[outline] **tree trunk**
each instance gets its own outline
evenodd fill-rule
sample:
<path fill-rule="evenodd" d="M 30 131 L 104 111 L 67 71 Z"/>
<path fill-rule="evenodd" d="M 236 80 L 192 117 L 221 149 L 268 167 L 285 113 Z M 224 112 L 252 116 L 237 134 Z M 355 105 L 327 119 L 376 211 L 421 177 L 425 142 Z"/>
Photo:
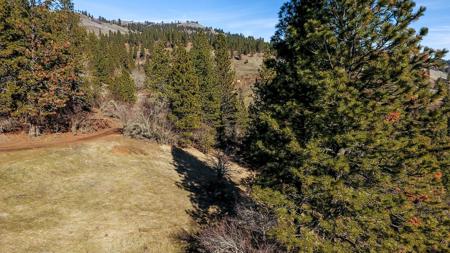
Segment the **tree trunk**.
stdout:
<path fill-rule="evenodd" d="M 38 137 L 40 135 L 40 131 L 39 126 L 33 125 L 35 124 L 30 124 L 29 133 L 28 133 L 30 137 Z"/>

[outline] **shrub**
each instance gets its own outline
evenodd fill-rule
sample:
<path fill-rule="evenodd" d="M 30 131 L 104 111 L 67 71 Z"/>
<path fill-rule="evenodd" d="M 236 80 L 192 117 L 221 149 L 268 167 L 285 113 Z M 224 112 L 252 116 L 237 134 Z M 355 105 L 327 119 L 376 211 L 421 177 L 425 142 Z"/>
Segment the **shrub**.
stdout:
<path fill-rule="evenodd" d="M 112 100 L 102 106 L 101 111 L 107 116 L 118 119 L 120 120 L 123 126 L 123 133 L 127 136 L 137 139 L 142 139 L 155 141 L 161 144 L 172 144 L 176 143 L 176 137 L 172 130 L 172 126 L 168 119 L 168 106 L 166 102 L 159 97 L 148 97 L 140 105 L 135 108 L 130 104 Z"/>
<path fill-rule="evenodd" d="M 79 113 L 75 115 L 74 115 L 71 120 L 71 131 L 73 134 L 82 133 L 82 134 L 95 132 L 101 130 L 106 129 L 111 127 L 109 121 L 104 119 L 92 117 L 92 114 L 88 113 Z"/>
<path fill-rule="evenodd" d="M 120 120 L 124 126 L 131 120 L 132 116 L 132 106 L 128 104 L 120 102 L 113 100 L 111 100 L 101 106 L 101 110 L 104 114 L 106 116 Z"/>
<path fill-rule="evenodd" d="M 221 151 L 217 151 L 215 155 L 214 168 L 215 169 L 217 178 L 219 181 L 224 179 L 229 173 L 230 167 L 230 160 L 228 156 L 223 152 Z"/>
<path fill-rule="evenodd" d="M 200 150 L 205 153 L 208 153 L 213 146 L 215 145 L 216 141 L 216 134 L 217 132 L 215 128 L 207 125 L 208 124 L 202 124 L 201 128 L 199 130 L 195 131 L 194 136 L 193 138 L 196 144 L 196 147 Z"/>
<path fill-rule="evenodd" d="M 20 123 L 15 120 L 10 118 L 6 118 L 4 119 L 0 119 L 0 133 L 4 133 L 16 131 L 16 130 L 20 129 Z"/>
<path fill-rule="evenodd" d="M 285 252 L 285 250 L 275 241 L 268 236 L 269 232 L 276 224 L 276 218 L 266 207 L 259 206 L 254 203 L 246 203 L 238 206 L 235 210 L 235 216 L 226 217 L 214 225 L 205 227 L 195 238 L 197 243 L 196 247 L 207 252 L 222 252 L 245 253 L 253 252 L 256 253 Z"/>

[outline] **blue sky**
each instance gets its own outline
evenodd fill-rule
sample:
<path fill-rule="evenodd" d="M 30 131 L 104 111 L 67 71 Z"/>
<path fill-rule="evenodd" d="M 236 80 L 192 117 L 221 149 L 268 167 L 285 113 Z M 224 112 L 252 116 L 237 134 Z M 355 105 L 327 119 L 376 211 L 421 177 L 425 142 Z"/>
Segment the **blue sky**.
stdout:
<path fill-rule="evenodd" d="M 445 48 L 450 50 L 450 0 L 416 0 L 417 5 L 420 6 L 421 5 L 427 7 L 427 10 L 424 16 L 416 23 L 414 25 L 415 28 L 425 27 L 429 27 L 429 34 L 425 39 L 422 44 L 433 48 L 440 49 Z M 448 53 L 446 58 L 450 60 L 450 56 Z"/>
<path fill-rule="evenodd" d="M 285 0 L 125 0 L 74 0 L 76 9 L 81 10 L 86 10 L 95 16 L 101 15 L 109 19 L 118 19 L 138 21 L 152 21 L 161 22 L 195 20 L 202 24 L 216 28 L 221 28 L 226 31 L 259 37 L 263 37 L 268 41 L 273 34 L 278 20 L 278 15 L 279 9 Z M 446 48 L 450 49 L 450 0 L 416 0 L 418 5 L 422 5 L 427 7 L 426 15 L 418 22 L 413 27 L 418 28 L 425 26 L 429 28 L 430 32 L 423 44 L 435 48 Z M 446 56 L 450 60 L 450 54 Z"/>

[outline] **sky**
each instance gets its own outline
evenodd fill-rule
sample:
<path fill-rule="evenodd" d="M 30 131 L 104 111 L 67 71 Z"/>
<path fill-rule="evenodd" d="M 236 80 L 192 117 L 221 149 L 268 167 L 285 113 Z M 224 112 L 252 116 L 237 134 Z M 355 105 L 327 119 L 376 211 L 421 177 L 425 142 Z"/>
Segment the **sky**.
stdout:
<path fill-rule="evenodd" d="M 137 21 L 152 21 L 157 22 L 184 21 L 189 20 L 194 21 L 198 21 L 202 24 L 209 27 L 220 28 L 227 32 L 240 33 L 248 36 L 261 37 L 268 42 L 275 31 L 275 27 L 278 21 L 278 13 L 281 6 L 286 0 L 125 0 L 74 0 L 76 10 L 86 10 L 95 16 L 102 16 L 108 19 L 117 19 Z M 446 48 L 450 49 L 450 0 L 416 0 L 417 5 L 427 7 L 427 11 L 421 19 L 413 25 L 414 28 L 429 27 L 429 34 L 424 41 L 423 44 L 430 47 L 439 49 Z M 447 55 L 446 59 L 450 59 L 450 55 Z"/>
<path fill-rule="evenodd" d="M 450 50 L 450 0 L 416 0 L 417 6 L 425 6 L 427 9 L 424 16 L 417 22 L 413 25 L 417 29 L 424 27 L 428 27 L 429 31 L 428 36 L 424 40 L 422 44 L 436 49 L 441 49 L 445 48 Z M 447 54 L 446 59 L 450 60 L 450 54 Z"/>

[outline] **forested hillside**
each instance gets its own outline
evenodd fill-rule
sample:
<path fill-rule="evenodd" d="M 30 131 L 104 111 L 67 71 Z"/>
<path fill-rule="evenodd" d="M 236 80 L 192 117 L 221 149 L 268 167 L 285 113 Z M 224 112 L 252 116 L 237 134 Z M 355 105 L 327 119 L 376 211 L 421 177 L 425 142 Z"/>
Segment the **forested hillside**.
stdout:
<path fill-rule="evenodd" d="M 161 108 L 160 123 L 152 128 L 163 129 L 171 136 L 162 137 L 158 131 L 143 126 L 135 116 L 119 117 L 116 112 L 107 112 L 123 121 L 125 129 L 132 135 L 164 142 L 175 142 L 198 145 L 206 149 L 224 142 L 237 142 L 243 135 L 247 120 L 245 98 L 235 86 L 236 77 L 231 64 L 232 55 L 260 53 L 268 47 L 262 39 L 229 34 L 209 28 L 178 23 L 162 24 L 109 21 L 101 17 L 95 19 L 86 12 L 76 14 L 70 1 L 51 1 L 40 3 L 25 1 L 12 2 L 3 0 L 5 32 L 3 36 L 4 50 L 2 84 L 2 117 L 7 119 L 2 131 L 21 129 L 28 130 L 32 136 L 41 132 L 76 131 L 78 122 L 70 119 L 73 115 L 87 112 L 97 107 L 103 109 L 112 100 L 122 108 L 139 102 L 137 110 L 143 110 L 142 101 L 138 101 L 138 92 L 145 92 L 144 103 L 154 103 L 148 106 Z M 136 75 L 145 75 L 144 87 L 137 87 Z M 99 32 L 93 32 L 90 26 L 86 32 L 84 26 L 92 25 L 86 19 L 99 25 Z M 112 25 L 102 30 L 104 24 Z M 78 15 L 83 15 L 81 23 Z M 36 33 L 31 38 L 28 33 Z"/>
<path fill-rule="evenodd" d="M 3 168 L 0 177 L 15 195 L 4 197 L 8 210 L 25 209 L 17 203 L 29 197 L 19 193 L 27 175 L 39 174 L 39 183 L 28 177 L 35 199 L 25 205 L 51 209 L 63 202 L 64 213 L 74 219 L 72 208 L 81 216 L 84 201 L 72 202 L 72 195 L 84 198 L 96 189 L 94 201 L 88 203 L 90 215 L 97 219 L 103 208 L 116 207 L 108 219 L 129 225 L 130 231 L 121 231 L 121 238 L 142 238 L 143 232 L 165 228 L 167 224 L 152 227 L 153 220 L 144 220 L 150 228 L 137 228 L 129 224 L 127 217 L 139 217 L 144 211 L 158 218 L 160 210 L 147 207 L 157 197 L 177 196 L 185 202 L 181 207 L 169 199 L 163 199 L 174 208 L 193 207 L 176 213 L 196 229 L 185 229 L 174 235 L 172 227 L 163 235 L 183 244 L 188 252 L 449 252 L 450 210 L 450 98 L 449 81 L 445 73 L 447 51 L 432 49 L 421 45 L 429 29 L 414 30 L 412 25 L 425 14 L 425 8 L 416 6 L 414 0 L 290 0 L 282 6 L 276 32 L 270 45 L 263 40 L 205 27 L 194 21 L 167 23 L 136 22 L 95 18 L 86 11 L 76 12 L 71 0 L 0 0 L 0 134 L 26 132 L 33 137 L 45 134 L 98 131 L 98 128 L 113 129 L 107 124 L 95 125 L 88 120 L 93 114 L 120 124 L 120 135 L 97 145 L 76 145 L 54 156 L 49 155 L 52 163 L 45 163 L 43 157 Z M 25 216 L 14 224 L 1 226 L 6 216 L 0 212 L 0 227 L 9 233 L 8 241 L 15 242 L 16 228 L 45 223 Z M 230 161 L 246 165 L 254 171 L 237 183 L 230 179 Z M 52 177 L 62 178 L 71 173 L 72 188 L 54 187 L 51 195 L 42 185 Z M 203 162 L 182 149 L 197 148 L 211 161 Z M 78 166 L 98 166 L 93 169 L 74 167 L 69 174 L 64 168 L 63 156 Z M 100 174 L 102 179 L 79 179 L 78 170 L 91 177 Z M 63 188 L 70 197 L 58 195 L 57 201 L 51 196 Z M 95 237 L 98 242 L 122 229 L 115 227 L 112 233 Z M 148 252 L 149 248 L 133 241 L 133 248 Z M 108 203 L 110 194 L 120 197 L 119 202 Z M 48 211 L 42 217 L 56 217 L 56 211 Z M 149 179 L 163 182 L 153 189 Z M 34 161 L 41 161 L 38 172 L 32 166 Z M 64 241 L 69 245 L 77 244 L 68 236 Z M 171 209 L 164 209 L 165 217 L 171 218 Z M 114 248 L 126 249 L 120 240 Z M 146 148 L 159 150 L 150 156 Z M 49 198 L 43 207 L 39 197 Z M 19 173 L 9 176 L 10 167 Z M 86 241 L 84 252 L 92 250 Z M 262 69 L 255 69 L 264 58 Z M 51 238 L 61 235 L 53 230 Z M 53 166 L 49 173 L 45 167 L 49 164 Z M 116 147 L 116 142 L 129 144 Z"/>
<path fill-rule="evenodd" d="M 165 108 L 166 113 L 157 117 L 166 118 L 162 126 L 154 126 L 159 129 L 163 126 L 169 132 L 180 137 L 180 143 L 200 145 L 204 149 L 218 144 L 218 140 L 236 142 L 242 135 L 246 126 L 246 108 L 241 97 L 235 87 L 235 78 L 231 63 L 231 54 L 224 35 L 218 35 L 217 39 L 212 46 L 206 33 L 200 31 L 192 36 L 192 48 L 188 51 L 186 44 L 168 45 L 167 41 L 161 40 L 151 44 L 151 49 L 144 48 L 142 43 L 134 44 L 129 37 L 121 33 L 97 36 L 91 33 L 87 42 L 88 46 L 88 61 L 90 74 L 86 84 L 88 88 L 87 93 L 91 104 L 102 104 L 105 98 L 102 94 L 105 86 L 115 101 L 126 103 L 136 103 L 136 86 L 129 74 L 134 68 L 141 69 L 147 77 L 144 89 L 149 94 L 147 98 L 153 101 L 151 107 Z M 125 130 L 130 132 L 134 135 L 166 142 L 174 138 L 162 137 L 158 132 L 148 128 L 142 129 L 142 125 L 138 122 L 125 122 Z"/>
<path fill-rule="evenodd" d="M 104 34 L 109 34 L 105 31 L 119 32 L 125 33 L 122 28 L 126 28 L 130 33 L 128 37 L 128 43 L 135 45 L 143 45 L 144 48 L 151 49 L 153 44 L 158 41 L 164 41 L 172 46 L 180 43 L 185 44 L 192 42 L 195 36 L 199 32 L 204 32 L 208 37 L 208 41 L 212 46 L 216 43 L 219 34 L 225 34 L 227 45 L 231 51 L 238 55 L 245 54 L 264 53 L 268 48 L 268 44 L 261 38 L 247 37 L 241 34 L 226 33 L 222 30 L 204 26 L 195 21 L 165 23 L 143 22 L 136 22 L 117 20 L 108 20 L 103 17 L 95 18 L 86 11 L 79 11 L 84 19 L 88 19 L 93 23 L 99 25 L 96 27 L 92 25 L 87 25 L 88 29 L 94 32 L 100 32 Z M 104 29 L 102 25 L 106 27 Z"/>

